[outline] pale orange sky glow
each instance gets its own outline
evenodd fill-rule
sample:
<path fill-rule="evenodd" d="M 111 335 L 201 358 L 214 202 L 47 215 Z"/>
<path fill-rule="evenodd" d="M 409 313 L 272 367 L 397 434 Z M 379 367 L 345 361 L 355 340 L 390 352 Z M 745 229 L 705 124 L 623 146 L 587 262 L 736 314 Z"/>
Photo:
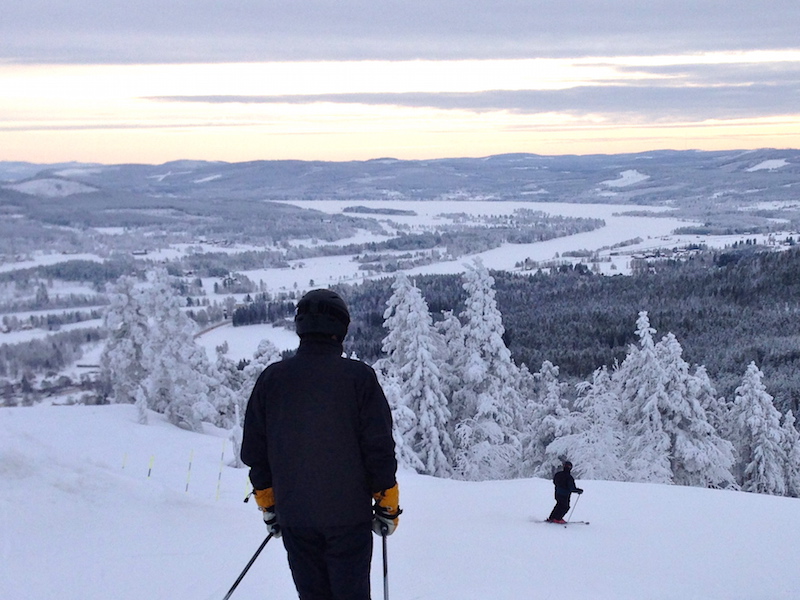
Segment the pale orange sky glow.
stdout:
<path fill-rule="evenodd" d="M 29 18 L 33 8 L 0 0 L 8 21 L 0 26 L 0 160 L 42 162 L 154 163 L 180 159 L 239 161 L 264 159 L 359 160 L 380 157 L 419 159 L 524 152 L 543 154 L 623 153 L 662 149 L 709 149 L 800 148 L 800 50 L 795 39 L 800 13 L 795 3 L 786 2 L 778 15 L 766 14 L 738 0 L 724 10 L 709 0 L 692 4 L 692 20 L 680 21 L 681 3 L 650 15 L 621 0 L 618 8 L 599 12 L 587 0 L 553 13 L 536 0 L 526 7 L 502 0 L 463 7 L 462 20 L 451 23 L 445 3 L 382 17 L 357 0 L 338 5 L 352 20 L 331 13 L 321 4 L 303 14 L 274 7 L 270 20 L 288 24 L 258 38 L 256 19 L 203 2 L 205 13 L 182 0 L 163 0 L 179 14 L 192 15 L 179 23 L 158 12 L 127 27 L 116 8 L 104 13 L 68 0 L 52 0 L 63 20 L 35 24 Z M 236 22 L 236 28 L 207 34 L 205 27 L 215 19 Z"/>

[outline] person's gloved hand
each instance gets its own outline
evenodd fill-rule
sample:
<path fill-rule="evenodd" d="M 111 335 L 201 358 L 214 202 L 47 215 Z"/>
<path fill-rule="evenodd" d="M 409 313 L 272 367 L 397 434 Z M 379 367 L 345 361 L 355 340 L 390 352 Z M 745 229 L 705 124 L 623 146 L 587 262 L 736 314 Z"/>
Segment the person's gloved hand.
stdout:
<path fill-rule="evenodd" d="M 399 522 L 399 516 L 402 511 L 399 507 L 399 488 L 397 483 L 393 487 L 373 494 L 375 502 L 374 507 L 374 517 L 372 523 L 373 531 L 380 536 L 387 535 L 391 535 L 395 530 Z"/>
<path fill-rule="evenodd" d="M 263 514 L 263 518 L 267 528 L 268 532 L 272 534 L 276 538 L 281 537 L 281 530 L 280 526 L 277 521 L 276 513 L 274 511 L 274 506 L 270 508 L 261 509 Z"/>
<path fill-rule="evenodd" d="M 281 537 L 281 530 L 277 520 L 275 509 L 274 493 L 272 488 L 268 488 L 263 490 L 255 490 L 254 494 L 260 511 L 262 511 L 263 519 L 266 525 L 268 532 L 272 534 L 275 539 Z"/>
<path fill-rule="evenodd" d="M 582 494 L 584 490 L 579 488 L 577 488 L 576 491 L 576 493 L 580 495 L 581 494 Z"/>

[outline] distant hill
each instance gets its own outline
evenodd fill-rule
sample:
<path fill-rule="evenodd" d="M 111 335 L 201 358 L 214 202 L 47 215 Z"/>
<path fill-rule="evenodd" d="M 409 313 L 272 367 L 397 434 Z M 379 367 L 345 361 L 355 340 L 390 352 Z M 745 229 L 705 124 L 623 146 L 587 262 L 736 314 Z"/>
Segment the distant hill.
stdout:
<path fill-rule="evenodd" d="M 48 165 L 0 162 L 0 180 L 8 184 L 45 178 L 68 180 L 110 192 L 125 192 L 150 196 L 190 199 L 244 199 L 275 200 L 298 199 L 386 200 L 401 199 L 423 200 L 464 197 L 469 199 L 658 204 L 684 207 L 759 202 L 795 200 L 800 179 L 800 150 L 767 149 L 754 151 L 658 151 L 632 154 L 546 156 L 531 154 L 510 154 L 485 157 L 426 160 L 403 160 L 385 159 L 343 162 L 301 161 L 259 161 L 235 163 L 196 161 L 178 161 L 157 165 L 135 164 L 106 165 L 71 163 Z"/>

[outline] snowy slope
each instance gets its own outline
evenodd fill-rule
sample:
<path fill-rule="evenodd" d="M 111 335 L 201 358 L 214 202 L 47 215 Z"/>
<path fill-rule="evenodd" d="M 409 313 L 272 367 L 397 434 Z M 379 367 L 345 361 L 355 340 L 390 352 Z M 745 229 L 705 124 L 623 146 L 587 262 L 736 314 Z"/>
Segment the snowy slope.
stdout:
<path fill-rule="evenodd" d="M 388 540 L 391 600 L 441 600 L 558 598 L 564 600 L 734 600 L 797 599 L 800 588 L 797 542 L 800 537 L 800 500 L 702 489 L 578 480 L 586 491 L 575 508 L 573 518 L 590 520 L 592 525 L 567 528 L 531 521 L 546 516 L 552 505 L 552 484 L 540 479 L 474 483 L 440 480 L 405 472 L 400 474 L 403 517 L 397 533 Z M 204 436 L 170 426 L 154 414 L 148 427 L 137 424 L 133 406 L 76 407 L 42 406 L 0 409 L 0 597 L 4 600 L 221 600 L 265 536 L 255 505 L 241 503 L 247 487 L 245 470 L 226 466 L 232 457 L 223 433 L 209 428 Z M 237 600 L 296 599 L 280 541 L 271 541 L 232 597 Z M 374 599 L 383 597 L 378 543 L 373 571 Z"/>
<path fill-rule="evenodd" d="M 50 178 L 43 178 L 23 182 L 5 186 L 6 188 L 32 195 L 49 198 L 61 198 L 75 194 L 92 192 L 97 191 L 97 188 L 77 182 L 64 179 Z"/>

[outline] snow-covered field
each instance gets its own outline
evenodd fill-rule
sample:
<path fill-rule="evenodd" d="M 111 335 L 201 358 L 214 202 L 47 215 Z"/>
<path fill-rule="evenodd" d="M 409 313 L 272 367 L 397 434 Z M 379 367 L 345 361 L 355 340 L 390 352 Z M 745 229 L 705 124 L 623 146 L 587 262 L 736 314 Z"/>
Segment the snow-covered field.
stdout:
<path fill-rule="evenodd" d="M 768 235 L 697 236 L 673 234 L 674 229 L 691 223 L 657 213 L 668 212 L 666 208 L 611 204 L 592 204 L 462 201 L 395 201 L 390 208 L 411 211 L 414 215 L 370 215 L 380 221 L 389 235 L 401 225 L 415 231 L 423 231 L 441 223 L 450 223 L 452 219 L 443 215 L 465 213 L 473 216 L 488 215 L 509 215 L 519 208 L 538 210 L 554 215 L 603 218 L 607 226 L 592 231 L 532 244 L 509 244 L 484 252 L 450 261 L 442 261 L 408 270 L 408 275 L 463 273 L 465 264 L 478 256 L 489 269 L 514 271 L 517 264 L 527 259 L 540 262 L 564 259 L 564 252 L 579 250 L 598 251 L 603 261 L 596 264 L 601 273 L 608 275 L 630 273 L 631 255 L 661 248 L 677 248 L 690 244 L 700 243 L 719 248 L 752 238 L 768 244 Z M 263 280 L 268 292 L 305 291 L 314 287 L 325 287 L 340 283 L 358 283 L 369 277 L 386 277 L 386 274 L 370 275 L 359 269 L 352 256 L 332 256 L 292 261 L 289 268 L 256 269 L 243 273 L 257 284 Z M 227 355 L 235 360 L 251 357 L 261 339 L 270 339 L 281 349 L 295 348 L 297 341 L 292 333 L 267 326 L 238 328 L 228 326 L 213 330 L 198 339 L 213 359 L 215 347 L 228 340 L 230 349 Z M 192 244 L 180 244 L 148 254 L 147 258 L 156 261 L 176 258 L 190 252 L 242 252 L 257 249 L 251 246 L 221 246 L 199 241 Z M 38 254 L 23 262 L 0 264 L 0 272 L 75 259 L 102 261 L 101 257 L 90 254 L 69 255 L 55 254 Z M 295 201 L 291 204 L 334 214 L 355 203 L 351 201 Z M 0 333 L 0 343 L 15 343 L 48 335 L 43 329 Z M 361 243 L 384 240 L 388 236 L 359 231 L 356 235 L 338 243 Z M 91 293 L 89 288 L 57 282 L 50 294 Z M 225 296 L 213 294 L 214 279 L 205 278 L 203 286 L 209 298 L 221 301 Z M 387 203 L 379 201 L 363 201 L 356 204 L 373 208 L 386 208 Z M 81 362 L 92 363 L 99 352 L 88 350 Z M 639 242 L 615 250 L 612 246 L 641 237 Z M 295 240 L 294 244 L 312 246 L 323 242 L 309 240 Z M 772 236 L 778 240 L 797 233 L 788 232 Z M 30 315 L 29 311 L 14 314 L 23 321 Z M 620 174 L 620 180 L 628 181 L 634 173 Z M 653 216 L 642 216 L 642 211 L 652 212 Z M 636 216 L 625 213 L 640 211 Z"/>
<path fill-rule="evenodd" d="M 390 596 L 394 600 L 518 600 L 523 599 L 608 600 L 795 600 L 800 589 L 797 542 L 800 537 L 800 499 L 684 487 L 580 480 L 580 465 L 575 465 L 579 485 L 585 489 L 571 516 L 592 524 L 564 527 L 532 522 L 547 515 L 553 504 L 551 483 L 541 479 L 477 482 L 441 480 L 406 472 L 399 473 L 403 514 L 398 531 L 388 540 Z M 248 489 L 245 469 L 230 468 L 231 449 L 222 432 L 208 428 L 205 434 L 190 433 L 167 424 L 153 413 L 150 425 L 138 425 L 133 405 L 95 407 L 44 406 L 0 409 L 0 598 L 8 600 L 220 600 L 224 596 L 266 535 L 255 504 L 241 502 Z M 271 541 L 232 596 L 233 600 L 296 599 L 280 539 Z M 383 598 L 380 544 L 376 544 L 373 566 L 373 598 Z"/>
<path fill-rule="evenodd" d="M 229 322 L 219 327 L 212 329 L 196 338 L 197 342 L 206 349 L 207 354 L 211 360 L 215 359 L 217 346 L 227 342 L 230 350 L 225 354 L 234 361 L 242 359 L 251 360 L 260 342 L 265 339 L 270 340 L 281 350 L 295 349 L 298 345 L 299 341 L 295 331 L 280 327 L 274 327 L 270 324 L 259 324 L 242 327 L 233 327 Z"/>
<path fill-rule="evenodd" d="M 13 331 L 0 335 L 0 343 L 12 344 L 29 341 L 35 339 L 43 339 L 52 334 L 54 332 L 44 329 L 34 329 L 28 330 Z M 62 325 L 57 331 L 64 332 L 77 329 L 96 327 L 102 325 L 101 319 L 92 319 L 84 321 Z"/>
<path fill-rule="evenodd" d="M 103 258 L 95 254 L 88 253 L 68 254 L 63 254 L 59 253 L 53 254 L 47 254 L 41 253 L 27 259 L 15 262 L 8 262 L 0 263 L 0 272 L 5 272 L 30 268 L 42 265 L 50 265 L 71 260 L 82 260 L 102 262 Z"/>
<path fill-rule="evenodd" d="M 423 230 L 436 224 L 452 222 L 442 214 L 463 213 L 471 215 L 510 215 L 517 209 L 539 210 L 554 215 L 574 217 L 603 218 L 606 226 L 592 231 L 530 244 L 505 244 L 501 247 L 451 261 L 443 261 L 407 270 L 408 274 L 448 274 L 464 272 L 464 264 L 478 256 L 489 269 L 515 271 L 515 265 L 527 259 L 542 262 L 561 258 L 564 252 L 579 250 L 599 251 L 599 257 L 607 259 L 597 264 L 603 274 L 629 274 L 631 255 L 661 248 L 677 248 L 690 244 L 702 244 L 721 248 L 739 241 L 756 238 L 759 242 L 768 243 L 768 235 L 733 235 L 719 236 L 675 235 L 675 230 L 695 223 L 657 214 L 670 210 L 662 207 L 600 204 L 457 201 L 393 201 L 390 208 L 416 212 L 414 216 L 388 216 L 372 215 L 390 231 L 399 223 L 415 230 Z M 255 283 L 262 279 L 271 290 L 309 289 L 312 279 L 317 287 L 342 282 L 358 282 L 368 277 L 350 257 L 339 256 L 295 261 L 290 269 L 264 269 L 244 272 Z M 353 201 L 291 201 L 295 205 L 334 214 L 349 206 L 353 206 Z M 364 201 L 357 204 L 371 208 L 386 208 L 386 202 Z M 641 242 L 613 250 L 612 246 L 641 237 Z M 650 211 L 655 216 L 629 215 L 634 211 Z M 781 239 L 780 233 L 773 238 Z"/>

